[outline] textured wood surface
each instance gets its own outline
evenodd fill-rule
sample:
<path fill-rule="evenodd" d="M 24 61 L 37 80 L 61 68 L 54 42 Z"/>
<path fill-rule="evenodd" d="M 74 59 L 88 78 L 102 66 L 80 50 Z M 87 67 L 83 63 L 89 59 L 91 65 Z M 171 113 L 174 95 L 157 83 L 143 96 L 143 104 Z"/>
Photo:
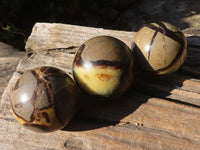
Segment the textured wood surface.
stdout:
<path fill-rule="evenodd" d="M 25 129 L 18 124 L 12 115 L 9 103 L 10 96 L 13 86 L 18 78 L 25 70 L 39 66 L 52 66 L 57 67 L 63 70 L 67 73 L 71 74 L 71 66 L 75 52 L 83 42 L 92 37 L 99 35 L 110 35 L 120 39 L 130 46 L 136 32 L 129 32 L 108 30 L 70 25 L 57 24 L 37 23 L 34 27 L 32 32 L 26 44 L 27 56 L 20 59 L 25 53 L 15 52 L 7 53 L 4 48 L 4 53 L 0 53 L 1 71 L 7 71 L 1 74 L 0 95 L 6 86 L 0 102 L 0 149 L 25 149 L 36 150 L 64 149 L 75 150 L 84 149 L 88 150 L 111 149 L 136 149 L 140 150 L 145 149 L 152 150 L 175 149 L 186 150 L 199 149 L 200 145 L 200 84 L 200 37 L 196 34 L 187 31 L 188 47 L 188 57 L 186 62 L 179 71 L 173 74 L 165 76 L 151 76 L 141 72 L 137 74 L 135 82 L 128 92 L 120 98 L 108 101 L 95 100 L 85 96 L 80 99 L 80 110 L 70 124 L 62 130 L 46 134 L 36 133 Z M 17 64 L 20 58 L 19 64 Z"/>

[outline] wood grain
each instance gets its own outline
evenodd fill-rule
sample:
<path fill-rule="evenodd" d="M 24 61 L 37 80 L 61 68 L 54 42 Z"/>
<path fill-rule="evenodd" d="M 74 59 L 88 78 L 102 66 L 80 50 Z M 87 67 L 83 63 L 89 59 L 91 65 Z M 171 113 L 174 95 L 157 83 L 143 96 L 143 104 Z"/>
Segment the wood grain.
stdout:
<path fill-rule="evenodd" d="M 132 149 L 136 149 L 141 150 L 145 149 L 152 150 L 174 149 L 187 150 L 198 149 L 200 146 L 200 132 L 199 128 L 200 122 L 200 51 L 200 36 L 187 33 L 188 45 L 188 59 L 178 72 L 165 76 L 151 76 L 140 71 L 136 76 L 135 82 L 128 92 L 119 98 L 109 101 L 105 101 L 92 97 L 81 95 L 80 102 L 79 111 L 73 120 L 62 130 L 45 134 L 35 133 L 25 129 L 18 124 L 13 116 L 9 105 L 10 95 L 13 87 L 16 81 L 25 70 L 40 66 L 53 66 L 61 69 L 71 75 L 71 67 L 75 52 L 83 42 L 92 37 L 99 35 L 109 35 L 120 39 L 130 47 L 134 36 L 136 32 L 131 32 L 108 30 L 70 25 L 59 24 L 37 23 L 33 28 L 33 30 L 26 44 L 27 56 L 21 59 L 21 52 L 19 56 L 14 53 L 8 58 L 15 58 L 15 62 L 20 60 L 18 65 L 5 60 L 5 64 L 14 67 L 7 69 L 11 78 L 9 84 L 7 75 L 2 76 L 2 80 L 6 79 L 1 88 L 8 83 L 0 102 L 0 149 L 28 149 L 32 150 L 39 149 L 43 150 L 58 149 L 80 150 L 81 149 L 90 150 L 113 149 L 111 150 Z M 15 73 L 14 68 L 17 65 Z"/>

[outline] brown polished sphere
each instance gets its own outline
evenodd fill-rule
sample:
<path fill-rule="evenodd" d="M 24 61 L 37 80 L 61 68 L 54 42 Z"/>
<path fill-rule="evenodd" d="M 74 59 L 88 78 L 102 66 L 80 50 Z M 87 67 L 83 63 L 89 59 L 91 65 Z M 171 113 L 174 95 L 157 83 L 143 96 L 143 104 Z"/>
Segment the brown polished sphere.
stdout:
<path fill-rule="evenodd" d="M 18 80 L 15 85 L 12 95 L 11 100 L 11 105 L 13 112 L 14 116 L 15 116 L 19 123 L 23 125 L 29 129 L 39 132 L 49 132 L 57 130 L 63 128 L 70 121 L 76 110 L 77 98 L 76 88 L 74 83 L 72 79 L 66 74 L 62 71 L 58 69 L 51 67 L 42 67 L 26 71 Z"/>
<path fill-rule="evenodd" d="M 179 29 L 175 26 L 171 24 L 164 22 L 159 22 L 155 23 L 151 23 L 146 25 L 138 31 L 134 38 L 134 49 L 137 62 L 138 62 L 142 69 L 152 72 L 156 74 L 168 74 L 177 71 L 179 68 L 184 62 L 186 58 L 187 54 L 187 42 L 185 37 L 181 30 Z"/>
<path fill-rule="evenodd" d="M 134 61 L 130 50 L 128 46 L 127 46 L 121 41 L 115 38 L 108 36 L 99 36 L 92 38 L 82 44 L 76 54 L 73 65 L 73 74 L 74 78 L 81 88 L 87 92 L 92 95 L 97 95 L 105 97 L 112 97 L 117 96 L 123 94 L 130 85 L 131 85 L 133 77 L 133 63 Z"/>

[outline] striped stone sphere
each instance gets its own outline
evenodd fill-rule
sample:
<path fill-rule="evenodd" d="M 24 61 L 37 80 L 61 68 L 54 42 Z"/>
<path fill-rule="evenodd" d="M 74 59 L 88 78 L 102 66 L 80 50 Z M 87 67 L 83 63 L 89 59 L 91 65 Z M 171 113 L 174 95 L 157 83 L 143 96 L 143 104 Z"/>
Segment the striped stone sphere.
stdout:
<path fill-rule="evenodd" d="M 142 28 L 138 31 L 134 38 L 134 45 L 133 49 L 134 49 L 136 55 L 136 59 L 142 69 L 152 72 L 156 74 L 168 74 L 177 71 L 184 62 L 186 58 L 187 54 L 187 42 L 185 37 L 181 30 L 177 28 L 177 27 L 169 23 L 163 22 L 159 22 L 155 23 L 151 23 L 147 24 Z"/>
<path fill-rule="evenodd" d="M 75 56 L 73 67 L 73 74 L 74 78 L 77 83 L 83 90 L 92 95 L 97 95 L 105 97 L 111 97 L 123 94 L 130 85 L 131 85 L 133 77 L 133 66 L 134 60 L 131 54 L 129 47 L 121 41 L 113 37 L 107 36 L 98 36 L 93 38 L 92 38 L 87 41 L 81 45 Z"/>
<path fill-rule="evenodd" d="M 63 128 L 71 119 L 75 112 L 77 103 L 77 95 L 76 91 L 75 84 L 71 78 L 66 74 L 62 71 L 52 67 L 41 67 L 26 71 L 20 78 L 19 78 L 14 87 L 11 99 L 11 105 L 13 113 L 17 120 L 21 124 L 28 129 L 39 132 L 49 132 L 57 130 Z"/>

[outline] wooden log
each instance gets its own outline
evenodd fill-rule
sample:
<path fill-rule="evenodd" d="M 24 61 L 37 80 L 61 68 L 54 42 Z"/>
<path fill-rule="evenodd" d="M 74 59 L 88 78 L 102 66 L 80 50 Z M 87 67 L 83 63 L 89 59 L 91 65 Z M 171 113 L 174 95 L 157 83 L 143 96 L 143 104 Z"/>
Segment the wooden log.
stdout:
<path fill-rule="evenodd" d="M 198 35 L 186 34 L 188 41 L 188 59 L 181 69 L 176 73 L 166 76 L 148 76 L 144 74 L 140 74 L 136 76 L 136 80 L 134 84 L 126 94 L 111 101 L 106 101 L 92 100 L 87 97 L 81 98 L 80 110 L 70 124 L 62 130 L 46 134 L 35 133 L 21 127 L 14 118 L 11 112 L 9 104 L 10 96 L 13 87 L 17 80 L 25 70 L 40 66 L 53 66 L 59 68 L 69 74 L 71 74 L 71 67 L 75 52 L 82 43 L 88 39 L 98 35 L 109 35 L 124 41 L 130 48 L 135 32 L 131 32 L 108 30 L 70 25 L 59 24 L 37 23 L 33 28 L 33 30 L 26 44 L 27 56 L 20 60 L 19 64 L 3 94 L 0 107 L 0 149 L 48 149 L 89 149 L 150 149 L 154 150 L 169 149 L 198 149 L 200 145 L 199 117 L 200 113 L 200 61 L 200 39 Z"/>
<path fill-rule="evenodd" d="M 27 51 L 32 50 L 36 53 L 39 53 L 46 52 L 49 50 L 68 48 L 80 46 L 82 43 L 91 38 L 95 36 L 102 35 L 108 35 L 113 36 L 120 39 L 124 42 L 129 46 L 131 46 L 131 42 L 135 34 L 135 32 L 116 31 L 112 30 L 105 30 L 101 28 L 83 27 L 71 25 L 57 24 L 53 24 L 37 23 L 33 28 L 31 35 L 28 40 L 25 47 Z"/>

